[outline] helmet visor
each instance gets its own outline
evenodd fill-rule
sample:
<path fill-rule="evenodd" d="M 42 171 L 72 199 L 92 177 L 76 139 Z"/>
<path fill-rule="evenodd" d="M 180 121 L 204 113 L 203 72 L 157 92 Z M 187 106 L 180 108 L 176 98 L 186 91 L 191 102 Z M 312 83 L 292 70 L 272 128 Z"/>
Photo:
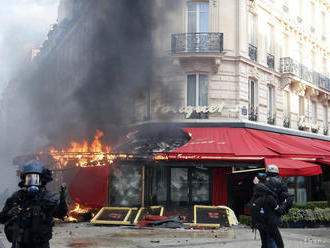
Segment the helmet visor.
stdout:
<path fill-rule="evenodd" d="M 40 186 L 40 178 L 39 174 L 27 174 L 25 177 L 25 186 Z"/>

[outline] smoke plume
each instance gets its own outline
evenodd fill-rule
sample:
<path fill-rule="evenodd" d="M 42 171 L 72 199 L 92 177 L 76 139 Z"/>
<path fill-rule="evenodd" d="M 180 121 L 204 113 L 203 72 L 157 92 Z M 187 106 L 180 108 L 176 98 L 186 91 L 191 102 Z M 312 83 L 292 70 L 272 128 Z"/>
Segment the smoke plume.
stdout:
<path fill-rule="evenodd" d="M 150 89 L 158 88 L 165 95 L 171 95 L 166 93 L 166 88 L 160 80 L 155 80 L 155 68 L 153 64 L 154 53 L 153 34 L 160 28 L 165 31 L 164 38 L 170 40 L 170 33 L 166 34 L 170 16 L 180 1 L 172 0 L 161 1 L 157 0 L 108 0 L 86 1 L 61 0 L 60 7 L 67 12 L 59 18 L 60 23 L 48 34 L 49 40 L 45 42 L 39 55 L 33 63 L 15 77 L 7 91 L 5 102 L 5 128 L 1 135 L 3 154 L 11 158 L 18 155 L 38 152 L 42 148 L 52 145 L 59 147 L 63 147 L 73 140 L 78 141 L 87 138 L 92 138 L 96 129 L 104 130 L 106 142 L 112 144 L 116 142 L 122 131 L 128 124 L 149 119 L 148 105 L 153 97 L 148 94 Z"/>

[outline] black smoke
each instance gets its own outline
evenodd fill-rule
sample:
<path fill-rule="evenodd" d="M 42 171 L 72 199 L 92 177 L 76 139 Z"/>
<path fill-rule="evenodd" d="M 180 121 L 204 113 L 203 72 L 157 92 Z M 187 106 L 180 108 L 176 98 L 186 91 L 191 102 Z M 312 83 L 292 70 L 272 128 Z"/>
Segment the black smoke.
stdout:
<path fill-rule="evenodd" d="M 169 95 L 161 81 L 155 78 L 155 67 L 153 63 L 154 51 L 153 37 L 154 31 L 160 27 L 166 29 L 170 14 L 178 4 L 176 0 L 157 1 L 153 0 L 108 0 L 82 1 L 64 0 L 62 2 L 69 2 L 72 13 L 71 17 L 61 21 L 49 35 L 49 41 L 44 42 L 44 47 L 34 63 L 25 67 L 25 71 L 20 73 L 12 80 L 10 88 L 7 92 L 5 108 L 6 118 L 5 130 L 2 134 L 2 150 L 6 156 L 12 156 L 37 152 L 42 148 L 52 145 L 59 147 L 63 147 L 73 140 L 80 141 L 86 138 L 92 139 L 96 129 L 104 131 L 107 143 L 115 143 L 129 124 L 150 119 L 147 105 L 151 102 L 149 90 L 157 88 L 162 94 Z M 170 33 L 163 35 L 170 40 Z M 142 111 L 138 111 L 141 106 L 145 106 Z M 51 53 L 46 49 L 52 47 Z"/>

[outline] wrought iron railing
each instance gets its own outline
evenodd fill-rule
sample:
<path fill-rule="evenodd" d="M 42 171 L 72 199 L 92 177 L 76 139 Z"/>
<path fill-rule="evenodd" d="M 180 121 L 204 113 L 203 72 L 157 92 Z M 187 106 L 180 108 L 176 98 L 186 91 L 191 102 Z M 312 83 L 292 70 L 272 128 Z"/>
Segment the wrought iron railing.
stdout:
<path fill-rule="evenodd" d="M 275 65 L 275 60 L 274 55 L 272 55 L 267 53 L 267 64 L 269 68 L 274 69 Z"/>
<path fill-rule="evenodd" d="M 289 114 L 285 112 L 283 115 L 283 126 L 289 128 L 290 128 L 290 118 Z"/>
<path fill-rule="evenodd" d="M 285 58 L 280 58 L 280 72 L 283 73 L 290 73 L 302 79 L 315 85 L 316 86 L 330 91 L 330 78 L 317 72 L 314 72 L 304 65 L 298 63 L 291 58 L 289 57 L 283 57 Z"/>
<path fill-rule="evenodd" d="M 323 133 L 324 135 L 328 135 L 328 128 L 326 127 L 323 128 Z"/>
<path fill-rule="evenodd" d="M 179 34 L 172 34 L 171 43 L 172 54 L 182 53 L 189 52 L 195 53 L 204 52 L 223 52 L 223 33 L 183 33 Z"/>
<path fill-rule="evenodd" d="M 311 128 L 311 132 L 314 133 L 318 133 L 319 129 L 315 128 Z"/>
<path fill-rule="evenodd" d="M 249 120 L 253 121 L 257 121 L 258 119 L 258 109 L 257 107 L 252 105 L 252 107 L 250 104 L 249 109 L 249 111 L 248 116 Z"/>
<path fill-rule="evenodd" d="M 276 112 L 272 111 L 269 111 L 267 114 L 267 123 L 273 125 L 275 125 L 276 117 Z"/>
<path fill-rule="evenodd" d="M 257 61 L 257 47 L 251 44 L 249 44 L 249 49 L 248 53 L 249 51 L 249 56 L 251 60 L 256 61 Z"/>

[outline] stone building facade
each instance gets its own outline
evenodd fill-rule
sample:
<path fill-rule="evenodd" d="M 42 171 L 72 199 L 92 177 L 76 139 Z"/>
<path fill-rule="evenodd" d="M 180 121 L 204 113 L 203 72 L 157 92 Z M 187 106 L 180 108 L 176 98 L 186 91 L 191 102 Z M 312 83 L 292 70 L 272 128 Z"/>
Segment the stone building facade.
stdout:
<path fill-rule="evenodd" d="M 187 111 L 208 112 L 207 114 L 193 114 L 188 117 L 201 122 L 215 121 L 219 122 L 228 120 L 253 121 L 265 124 L 328 135 L 329 125 L 330 63 L 329 32 L 329 1 L 320 0 L 280 1 L 221 0 L 205 1 L 180 1 L 169 18 L 171 22 L 165 27 L 159 27 L 154 36 L 156 69 L 160 79 L 172 92 L 159 103 L 159 97 L 153 100 L 154 120 L 164 117 L 158 113 L 178 113 L 171 118 L 182 120 L 188 118 L 186 106 L 195 106 Z"/>

